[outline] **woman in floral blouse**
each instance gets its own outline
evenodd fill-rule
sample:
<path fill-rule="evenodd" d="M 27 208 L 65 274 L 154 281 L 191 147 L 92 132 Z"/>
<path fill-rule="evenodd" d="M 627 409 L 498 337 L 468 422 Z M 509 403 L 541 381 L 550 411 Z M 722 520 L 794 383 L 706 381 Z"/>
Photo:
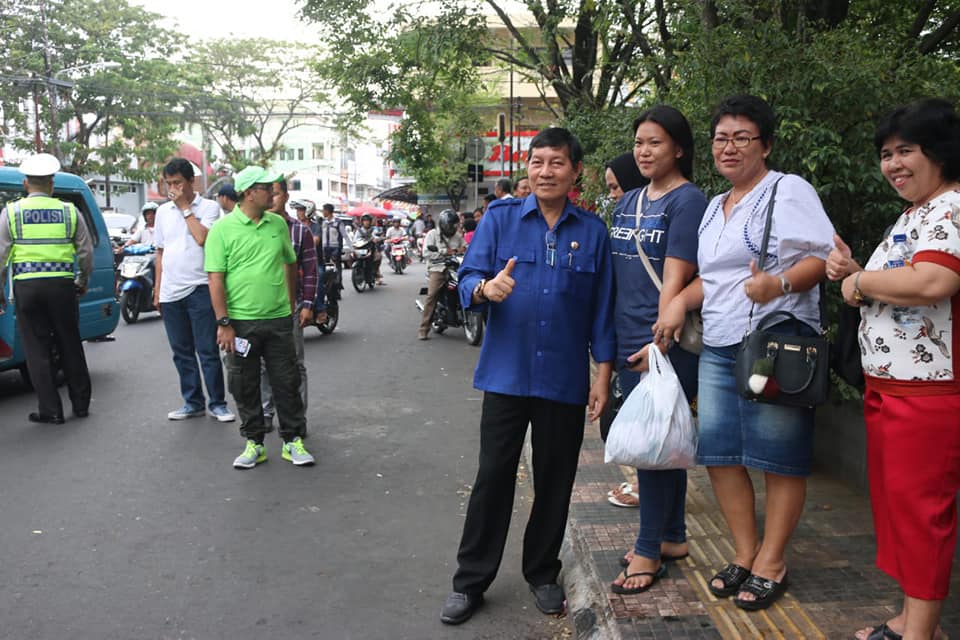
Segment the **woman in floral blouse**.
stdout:
<path fill-rule="evenodd" d="M 960 118 L 951 103 L 929 98 L 895 109 L 879 123 L 875 137 L 882 174 L 908 206 L 863 268 L 851 259 L 850 250 L 839 237 L 826 265 L 827 276 L 842 283 L 844 302 L 861 308 L 859 338 L 866 383 L 864 410 L 867 433 L 868 472 L 877 545 L 877 566 L 896 580 L 905 594 L 903 611 L 895 618 L 856 633 L 861 640 L 943 637 L 938 627 L 942 606 L 947 595 L 957 536 L 957 493 L 960 488 L 960 358 L 955 357 L 960 331 L 960 146 Z M 894 247 L 894 236 L 905 236 L 906 252 Z"/>

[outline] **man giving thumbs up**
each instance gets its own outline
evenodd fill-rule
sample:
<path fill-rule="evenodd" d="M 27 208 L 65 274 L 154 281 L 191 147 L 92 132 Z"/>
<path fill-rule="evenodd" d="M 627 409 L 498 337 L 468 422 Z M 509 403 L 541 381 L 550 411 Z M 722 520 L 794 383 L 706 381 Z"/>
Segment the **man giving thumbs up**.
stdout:
<path fill-rule="evenodd" d="M 561 566 L 559 556 L 584 428 L 585 408 L 588 404 L 590 419 L 595 419 L 605 407 L 614 353 L 612 263 L 606 226 L 598 217 L 573 205 L 567 197 L 582 169 L 582 149 L 576 138 L 566 129 L 549 128 L 531 140 L 527 170 L 535 198 L 492 201 L 479 224 L 460 271 L 459 290 L 463 307 L 488 312 L 487 328 L 474 378 L 474 387 L 483 391 L 479 468 L 469 502 L 452 590 L 440 613 L 445 624 L 458 624 L 467 620 L 479 606 L 499 567 L 510 522 L 518 462 L 529 423 L 536 463 L 533 470 L 536 493 L 523 544 L 523 572 L 540 610 L 547 615 L 563 612 L 565 596 L 557 581 Z M 590 354 L 599 366 L 599 375 L 591 388 L 589 377 Z"/>

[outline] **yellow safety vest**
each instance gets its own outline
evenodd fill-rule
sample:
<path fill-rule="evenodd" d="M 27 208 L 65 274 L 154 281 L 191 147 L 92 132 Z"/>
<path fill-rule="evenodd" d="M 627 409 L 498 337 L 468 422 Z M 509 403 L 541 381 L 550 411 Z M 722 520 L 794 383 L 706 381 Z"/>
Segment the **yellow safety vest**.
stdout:
<path fill-rule="evenodd" d="M 74 206 L 49 196 L 37 196 L 21 199 L 8 205 L 7 209 L 10 231 L 13 241 L 10 262 L 14 280 L 56 277 L 74 277 L 75 248 L 73 243 L 77 225 L 77 213 Z"/>

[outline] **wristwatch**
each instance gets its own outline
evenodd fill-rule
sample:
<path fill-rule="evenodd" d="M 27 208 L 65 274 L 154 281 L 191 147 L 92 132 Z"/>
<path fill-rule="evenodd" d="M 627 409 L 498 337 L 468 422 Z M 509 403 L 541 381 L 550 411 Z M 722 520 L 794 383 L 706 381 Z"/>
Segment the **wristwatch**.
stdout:
<path fill-rule="evenodd" d="M 185 209 L 181 210 L 182 214 L 185 219 L 193 215 L 194 215 L 192 210 L 189 206 Z"/>
<path fill-rule="evenodd" d="M 231 322 L 230 318 L 227 316 L 222 317 L 217 319 L 217 324 L 220 326 L 225 327 L 230 326 Z"/>
<path fill-rule="evenodd" d="M 792 291 L 792 285 L 788 279 L 783 275 L 779 276 L 781 286 L 781 290 L 784 295 L 790 294 Z"/>
<path fill-rule="evenodd" d="M 483 292 L 483 288 L 487 281 L 486 279 L 481 279 L 474 289 L 472 294 L 481 301 L 486 301 L 487 299 Z"/>
<path fill-rule="evenodd" d="M 864 271 L 858 271 L 854 277 L 854 288 L 852 296 L 855 302 L 862 306 L 871 306 L 872 300 L 864 295 L 859 287 L 859 282 L 860 276 Z"/>

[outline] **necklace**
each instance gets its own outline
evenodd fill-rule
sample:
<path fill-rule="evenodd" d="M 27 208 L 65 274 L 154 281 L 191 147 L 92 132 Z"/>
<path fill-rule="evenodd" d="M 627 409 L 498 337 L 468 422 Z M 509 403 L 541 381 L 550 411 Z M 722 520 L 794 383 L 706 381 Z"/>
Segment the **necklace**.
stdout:
<path fill-rule="evenodd" d="M 666 187 L 661 190 L 658 194 L 654 195 L 651 191 L 652 183 L 647 189 L 647 198 L 650 200 L 656 200 L 662 197 L 671 191 L 683 178 L 674 178 Z"/>

